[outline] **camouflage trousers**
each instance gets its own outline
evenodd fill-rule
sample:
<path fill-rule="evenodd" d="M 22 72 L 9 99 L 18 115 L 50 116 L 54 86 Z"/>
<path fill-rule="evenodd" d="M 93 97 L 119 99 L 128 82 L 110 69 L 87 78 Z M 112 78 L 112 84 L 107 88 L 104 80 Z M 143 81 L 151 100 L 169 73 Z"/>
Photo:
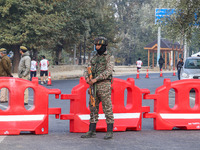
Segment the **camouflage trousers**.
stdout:
<path fill-rule="evenodd" d="M 89 101 L 90 113 L 90 123 L 97 123 L 99 115 L 98 116 L 99 108 L 99 103 L 102 102 L 102 105 L 103 111 L 105 115 L 106 119 L 106 123 L 109 124 L 114 123 L 114 119 L 112 107 L 111 96 L 111 82 L 107 80 L 105 81 L 101 81 L 103 82 L 96 83 L 96 92 L 95 107 L 94 111 L 92 106 Z"/>

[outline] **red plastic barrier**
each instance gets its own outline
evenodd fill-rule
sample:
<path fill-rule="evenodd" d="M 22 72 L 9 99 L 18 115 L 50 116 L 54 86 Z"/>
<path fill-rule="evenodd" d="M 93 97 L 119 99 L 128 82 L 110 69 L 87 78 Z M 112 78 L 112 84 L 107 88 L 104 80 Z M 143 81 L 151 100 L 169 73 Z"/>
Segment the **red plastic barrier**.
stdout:
<path fill-rule="evenodd" d="M 135 85 L 134 79 L 130 78 L 126 81 L 119 79 L 114 78 L 114 80 L 112 86 L 112 99 L 114 118 L 115 122 L 114 123 L 114 131 L 138 130 L 141 130 L 141 123 L 142 113 L 145 112 L 149 112 L 150 110 L 149 106 L 143 107 L 142 106 L 142 94 L 146 93 L 146 94 L 151 92 L 147 89 L 142 89 L 142 90 L 136 86 Z M 86 96 L 87 92 L 86 92 L 89 87 L 89 85 L 88 85 L 83 77 L 82 78 L 81 76 L 79 85 L 75 86 L 72 90 L 72 94 L 63 94 L 61 95 L 61 99 L 70 99 L 70 114 L 61 114 L 60 119 L 63 120 L 70 120 L 70 132 L 87 132 L 89 128 L 89 121 L 90 115 L 89 117 L 90 112 L 88 107 L 86 107 Z M 99 131 L 106 131 L 107 129 L 107 125 L 105 120 L 105 116 L 103 113 L 102 106 L 100 103 L 99 112 L 99 121 L 98 121 L 96 130 Z M 124 93 L 127 88 L 127 104 L 125 108 L 124 104 Z"/>
<path fill-rule="evenodd" d="M 7 110 L 0 110 L 0 135 L 11 135 L 20 134 L 21 131 L 30 131 L 36 134 L 48 134 L 48 118 L 49 114 L 55 114 L 57 119 L 59 119 L 59 115 L 61 112 L 61 108 L 48 108 L 48 100 L 49 94 L 55 94 L 57 99 L 61 93 L 62 92 L 58 89 L 48 89 L 40 85 L 38 85 L 38 78 L 33 77 L 31 82 L 27 80 L 17 78 L 1 77 L 0 80 L 0 89 L 4 87 L 8 89 L 9 91 L 9 106 Z M 31 110 L 27 110 L 24 106 L 24 92 L 26 88 L 32 88 L 34 92 L 34 105 L 32 109 Z"/>
<path fill-rule="evenodd" d="M 164 85 L 156 89 L 156 90 L 155 94 L 150 94 L 152 95 L 146 94 L 144 95 L 144 99 L 154 99 L 154 112 L 152 113 L 147 113 L 143 114 L 144 118 L 154 118 L 154 129 L 157 130 L 171 130 L 175 127 L 182 129 L 200 129 L 200 97 L 199 93 L 200 89 L 200 80 L 197 79 L 183 80 L 172 82 L 171 83 L 170 79 L 165 79 L 164 81 Z M 169 90 L 173 88 L 175 91 L 175 104 L 173 108 L 169 108 Z M 196 96 L 195 105 L 192 109 L 190 106 L 189 98 L 190 94 L 190 90 L 193 88 L 196 92 Z"/>

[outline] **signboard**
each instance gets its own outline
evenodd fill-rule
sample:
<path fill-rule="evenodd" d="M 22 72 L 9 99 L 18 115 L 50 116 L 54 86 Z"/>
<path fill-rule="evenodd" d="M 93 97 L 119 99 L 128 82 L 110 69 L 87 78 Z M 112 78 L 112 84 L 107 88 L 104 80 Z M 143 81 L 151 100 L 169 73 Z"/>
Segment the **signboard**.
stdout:
<path fill-rule="evenodd" d="M 165 17 L 167 17 L 175 13 L 175 9 L 169 8 L 156 8 L 155 11 L 155 24 L 158 24 L 156 23 L 161 22 L 161 19 Z"/>
<path fill-rule="evenodd" d="M 155 11 L 155 24 L 160 23 L 158 22 L 162 22 L 161 18 L 162 20 L 164 17 L 168 17 L 173 14 L 176 13 L 176 10 L 172 8 L 156 8 Z M 200 22 L 199 20 L 197 23 L 198 18 L 197 13 L 194 13 L 195 21 L 196 22 L 192 25 L 197 26 L 199 26 Z"/>

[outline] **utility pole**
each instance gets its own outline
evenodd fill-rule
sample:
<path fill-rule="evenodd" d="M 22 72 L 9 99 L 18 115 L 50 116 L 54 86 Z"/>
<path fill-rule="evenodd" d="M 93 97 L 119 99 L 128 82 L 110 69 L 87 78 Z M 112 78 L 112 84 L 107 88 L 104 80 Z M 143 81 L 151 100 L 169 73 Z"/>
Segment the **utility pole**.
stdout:
<path fill-rule="evenodd" d="M 185 62 L 187 55 L 187 40 L 185 35 L 184 44 L 184 59 L 183 57 L 184 61 Z"/>
<path fill-rule="evenodd" d="M 159 25 L 158 30 L 158 34 L 157 47 L 157 66 L 158 68 L 159 64 L 158 62 L 160 57 L 160 46 L 161 32 L 161 27 Z"/>

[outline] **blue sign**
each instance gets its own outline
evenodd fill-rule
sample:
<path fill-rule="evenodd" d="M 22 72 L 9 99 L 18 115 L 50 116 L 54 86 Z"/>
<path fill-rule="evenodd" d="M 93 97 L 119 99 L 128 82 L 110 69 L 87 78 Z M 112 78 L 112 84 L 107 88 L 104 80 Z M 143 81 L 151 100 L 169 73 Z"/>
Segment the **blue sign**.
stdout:
<path fill-rule="evenodd" d="M 169 17 L 171 15 L 175 13 L 175 9 L 167 8 L 156 8 L 155 11 L 155 24 L 157 24 L 157 22 L 161 22 L 161 18 L 162 19 L 165 17 Z"/>
<path fill-rule="evenodd" d="M 176 10 L 172 8 L 156 8 L 155 11 L 155 24 L 160 23 L 158 22 L 162 22 L 162 19 L 167 17 L 171 17 L 169 16 L 177 12 L 176 11 Z M 198 18 L 197 13 L 194 13 L 195 17 L 195 23 L 192 25 L 197 26 L 199 26 L 200 22 L 199 20 L 197 23 Z M 191 22 L 190 26 L 192 24 Z"/>
<path fill-rule="evenodd" d="M 196 12 L 195 15 L 195 24 L 193 25 L 198 26 L 200 25 L 200 21 L 197 22 L 198 18 L 198 16 Z"/>

